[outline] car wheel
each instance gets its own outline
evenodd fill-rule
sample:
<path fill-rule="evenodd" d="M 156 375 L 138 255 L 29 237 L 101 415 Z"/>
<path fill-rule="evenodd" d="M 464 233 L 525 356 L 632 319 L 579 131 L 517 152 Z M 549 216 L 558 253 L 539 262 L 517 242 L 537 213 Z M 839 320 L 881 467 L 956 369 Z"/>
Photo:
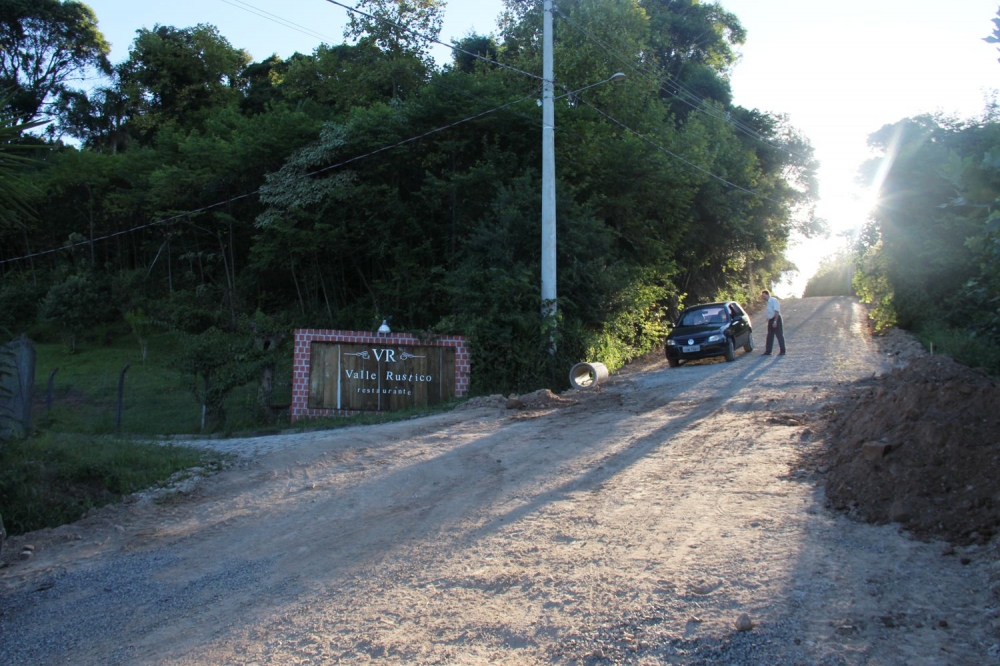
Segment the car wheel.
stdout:
<path fill-rule="evenodd" d="M 733 362 L 735 359 L 735 350 L 734 341 L 731 337 L 727 339 L 727 345 L 725 351 L 725 360 L 728 362 Z"/>
<path fill-rule="evenodd" d="M 678 367 L 680 364 L 680 360 L 678 359 L 667 357 L 669 367 L 674 368 Z"/>
<path fill-rule="evenodd" d="M 743 347 L 744 351 L 748 353 L 753 351 L 754 347 L 753 338 L 753 334 L 751 330 L 748 334 L 747 342 Z"/>

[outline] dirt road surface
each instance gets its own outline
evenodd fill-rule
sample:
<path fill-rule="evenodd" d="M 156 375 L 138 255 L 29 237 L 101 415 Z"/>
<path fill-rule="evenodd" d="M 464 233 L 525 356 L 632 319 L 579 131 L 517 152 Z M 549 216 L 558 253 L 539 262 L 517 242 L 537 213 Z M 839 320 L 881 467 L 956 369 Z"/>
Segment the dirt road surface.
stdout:
<path fill-rule="evenodd" d="M 821 441 L 819 410 L 855 382 L 890 370 L 892 361 L 867 334 L 862 308 L 847 298 L 784 301 L 788 356 L 762 357 L 764 321 L 755 320 L 757 350 L 730 363 L 713 359 L 669 369 L 664 361 L 625 371 L 595 391 L 566 393 L 555 400 L 525 399 L 525 409 L 508 410 L 502 400 L 479 399 L 454 412 L 382 426 L 199 444 L 238 447 L 244 455 L 235 467 L 174 492 L 95 512 L 77 524 L 9 539 L 0 576 L 0 664 L 291 664 L 378 663 L 421 664 L 999 664 L 991 623 L 990 558 L 914 539 L 897 527 L 864 525 L 824 507 L 821 470 L 804 462 Z M 16 556 L 26 543 L 35 555 L 23 561 Z"/>

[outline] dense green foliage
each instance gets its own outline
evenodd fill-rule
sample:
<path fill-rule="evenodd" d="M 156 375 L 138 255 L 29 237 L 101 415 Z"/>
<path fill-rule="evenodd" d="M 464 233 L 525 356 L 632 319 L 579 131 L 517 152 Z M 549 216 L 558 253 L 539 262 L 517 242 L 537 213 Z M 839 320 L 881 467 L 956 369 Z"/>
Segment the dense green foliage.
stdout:
<path fill-rule="evenodd" d="M 880 201 L 858 243 L 858 269 L 853 280 L 860 298 L 870 304 L 875 329 L 895 324 L 917 332 L 929 342 L 937 339 L 937 348 L 976 365 L 984 365 L 994 372 L 1000 372 L 1000 240 L 1000 117 L 990 108 L 982 118 L 964 121 L 928 116 L 906 119 L 872 134 L 870 144 L 883 152 L 883 157 L 868 163 L 866 176 L 881 183 Z"/>
<path fill-rule="evenodd" d="M 50 340 L 62 334 L 70 347 L 83 326 L 118 322 L 148 338 L 150 326 L 189 336 L 176 366 L 186 373 L 206 415 L 219 412 L 229 388 L 259 375 L 263 395 L 269 361 L 245 323 L 259 313 L 292 326 L 372 330 L 388 315 L 397 331 L 465 333 L 472 342 L 474 392 L 494 392 L 566 386 L 566 369 L 581 359 L 601 360 L 613 369 L 656 346 L 664 336 L 664 322 L 683 302 L 751 294 L 790 267 L 783 255 L 792 232 L 814 233 L 815 167 L 809 144 L 781 118 L 732 105 L 727 76 L 746 33 L 736 17 L 717 4 L 685 0 L 585 0 L 561 5 L 556 19 L 558 230 L 558 319 L 544 320 L 540 308 L 541 113 L 538 107 L 541 17 L 540 3 L 511 0 L 496 36 L 467 36 L 451 64 L 435 70 L 426 49 L 439 30 L 443 2 L 364 0 L 341 45 L 324 45 L 311 54 L 253 62 L 209 25 L 140 29 L 125 61 L 112 67 L 108 84 L 90 94 L 60 94 L 59 127 L 80 144 L 55 143 L 31 175 L 33 219 L 0 229 L 0 324 Z M 102 41 L 81 27 L 78 36 L 90 58 L 66 66 L 98 65 Z M 592 86 L 620 69 L 628 75 L 623 83 Z M 559 351 L 549 354 L 550 333 Z"/>
<path fill-rule="evenodd" d="M 858 242 L 853 284 L 861 300 L 869 304 L 873 327 L 878 331 L 895 324 L 917 333 L 927 346 L 1000 375 L 1000 109 L 993 101 L 979 118 L 963 120 L 927 115 L 905 119 L 872 133 L 868 144 L 883 155 L 866 163 L 862 176 L 879 188 L 879 202 Z M 1000 44 L 1000 18 L 994 18 L 995 31 L 983 40 Z"/>

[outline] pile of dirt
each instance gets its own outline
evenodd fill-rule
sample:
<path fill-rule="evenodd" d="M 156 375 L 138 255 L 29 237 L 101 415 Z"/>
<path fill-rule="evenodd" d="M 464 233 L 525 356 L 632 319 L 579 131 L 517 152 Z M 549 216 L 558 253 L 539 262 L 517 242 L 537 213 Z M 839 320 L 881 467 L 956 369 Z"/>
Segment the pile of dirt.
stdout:
<path fill-rule="evenodd" d="M 883 341 L 883 351 L 897 360 L 895 370 L 858 386 L 844 401 L 826 408 L 826 448 L 817 464 L 826 474 L 826 496 L 831 505 L 872 523 L 898 522 L 921 538 L 940 538 L 959 545 L 984 544 L 1000 531 L 1000 400 L 1000 391 L 995 380 L 946 356 L 927 356 L 913 340 L 896 331 L 893 338 Z"/>
<path fill-rule="evenodd" d="M 578 405 L 580 400 L 570 395 L 581 395 L 581 391 L 567 391 L 565 395 L 561 396 L 554 393 L 548 389 L 541 389 L 534 392 L 522 395 L 512 394 L 506 398 L 498 394 L 473 398 L 467 401 L 461 408 L 465 409 L 496 408 L 504 410 L 537 410 L 568 407 Z"/>
<path fill-rule="evenodd" d="M 579 392 L 568 391 L 565 396 L 558 395 L 547 389 L 541 389 L 534 392 L 518 396 L 513 394 L 508 399 L 506 403 L 507 409 L 532 410 L 569 407 L 579 404 L 579 400 L 568 396 Z"/>
<path fill-rule="evenodd" d="M 538 410 L 570 407 L 580 404 L 581 398 L 591 397 L 598 394 L 599 390 L 582 391 L 578 390 L 569 390 L 563 395 L 558 395 L 547 389 L 541 389 L 534 392 L 522 395 L 512 394 L 506 398 L 498 394 L 473 398 L 463 405 L 464 409 L 483 408 L 501 408 L 507 410 Z"/>
<path fill-rule="evenodd" d="M 484 408 L 488 408 L 505 409 L 507 398 L 499 394 L 494 394 L 487 396 L 480 396 L 472 398 L 464 402 L 457 407 L 456 411 L 472 410 Z"/>

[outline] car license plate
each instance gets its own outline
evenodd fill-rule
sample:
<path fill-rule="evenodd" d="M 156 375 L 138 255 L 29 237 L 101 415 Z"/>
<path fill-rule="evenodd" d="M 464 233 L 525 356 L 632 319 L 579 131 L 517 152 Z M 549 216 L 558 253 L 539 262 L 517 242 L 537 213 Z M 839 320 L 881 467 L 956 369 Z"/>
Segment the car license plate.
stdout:
<path fill-rule="evenodd" d="M 700 351 L 700 345 L 694 345 L 692 346 L 683 346 L 681 350 L 685 353 L 692 353 Z"/>

